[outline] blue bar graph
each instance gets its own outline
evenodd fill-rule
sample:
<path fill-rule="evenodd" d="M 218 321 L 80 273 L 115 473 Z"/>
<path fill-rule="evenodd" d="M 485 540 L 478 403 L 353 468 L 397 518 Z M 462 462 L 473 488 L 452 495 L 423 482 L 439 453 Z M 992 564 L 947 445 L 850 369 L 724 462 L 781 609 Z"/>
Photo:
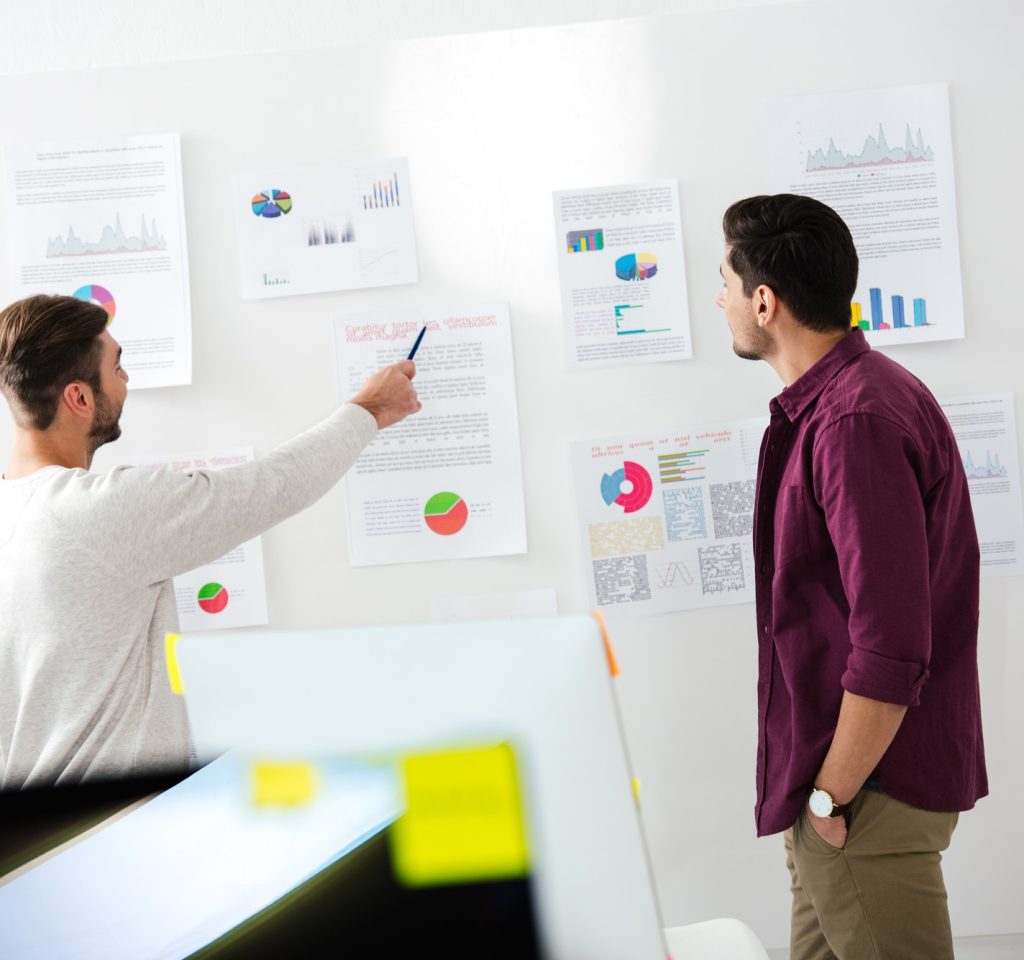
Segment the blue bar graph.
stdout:
<path fill-rule="evenodd" d="M 869 287 L 871 317 L 869 322 L 861 316 L 861 304 L 857 302 L 851 303 L 851 325 L 867 331 L 886 331 L 896 329 L 908 329 L 929 326 L 925 298 L 913 298 L 913 323 L 908 323 L 905 297 L 900 294 L 891 295 L 892 314 L 891 323 L 886 321 L 883 312 L 882 290 L 878 287 Z"/>
<path fill-rule="evenodd" d="M 870 296 L 871 316 L 871 328 L 875 330 L 882 329 L 883 324 L 881 290 L 880 288 L 872 287 L 869 291 Z"/>
<path fill-rule="evenodd" d="M 396 207 L 401 205 L 397 172 L 395 172 L 392 178 L 386 181 L 377 181 L 372 184 L 370 192 L 363 195 L 363 210 Z"/>
<path fill-rule="evenodd" d="M 926 304 L 924 298 L 916 298 L 913 300 L 914 314 L 914 327 L 927 325 Z"/>
<path fill-rule="evenodd" d="M 900 329 L 906 327 L 904 311 L 904 299 L 902 295 L 892 295 L 893 328 Z"/>

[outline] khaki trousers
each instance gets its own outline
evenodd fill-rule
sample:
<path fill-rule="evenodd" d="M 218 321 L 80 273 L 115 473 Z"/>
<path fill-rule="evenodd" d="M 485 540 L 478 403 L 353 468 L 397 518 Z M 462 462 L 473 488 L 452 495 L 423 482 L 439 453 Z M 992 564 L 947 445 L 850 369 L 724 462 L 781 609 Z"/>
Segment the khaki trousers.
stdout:
<path fill-rule="evenodd" d="M 793 897 L 790 960 L 954 960 L 945 886 L 940 868 L 941 852 L 948 847 L 959 814 L 927 811 L 910 806 L 879 792 L 861 790 L 853 800 L 846 846 L 840 850 L 824 841 L 807 822 L 806 804 L 798 822 L 784 834 Z"/>

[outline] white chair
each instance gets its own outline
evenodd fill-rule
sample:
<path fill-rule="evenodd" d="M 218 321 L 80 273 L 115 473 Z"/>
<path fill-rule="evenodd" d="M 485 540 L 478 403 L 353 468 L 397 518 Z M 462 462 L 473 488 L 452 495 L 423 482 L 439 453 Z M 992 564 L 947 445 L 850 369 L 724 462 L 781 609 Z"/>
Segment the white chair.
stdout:
<path fill-rule="evenodd" d="M 672 960 L 770 960 L 766 949 L 750 927 L 741 920 L 730 918 L 721 918 L 669 928 L 664 931 L 667 946 Z"/>

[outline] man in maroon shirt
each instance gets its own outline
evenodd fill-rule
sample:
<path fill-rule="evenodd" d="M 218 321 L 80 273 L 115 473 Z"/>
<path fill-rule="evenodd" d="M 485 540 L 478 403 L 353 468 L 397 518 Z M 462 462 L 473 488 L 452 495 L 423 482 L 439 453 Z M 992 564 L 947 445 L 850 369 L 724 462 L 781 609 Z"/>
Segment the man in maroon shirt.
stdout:
<path fill-rule="evenodd" d="M 770 422 L 760 453 L 754 527 L 759 665 L 756 825 L 759 836 L 784 831 L 793 895 L 791 960 L 953 959 L 952 942 L 940 861 L 961 812 L 987 793 L 977 671 L 979 549 L 965 474 L 951 429 L 933 395 L 912 374 L 870 347 L 860 329 L 851 329 L 850 302 L 857 284 L 858 258 L 849 230 L 834 210 L 811 198 L 783 194 L 739 200 L 724 213 L 723 289 L 719 296 L 739 357 L 767 360 L 786 386 L 770 403 Z"/>

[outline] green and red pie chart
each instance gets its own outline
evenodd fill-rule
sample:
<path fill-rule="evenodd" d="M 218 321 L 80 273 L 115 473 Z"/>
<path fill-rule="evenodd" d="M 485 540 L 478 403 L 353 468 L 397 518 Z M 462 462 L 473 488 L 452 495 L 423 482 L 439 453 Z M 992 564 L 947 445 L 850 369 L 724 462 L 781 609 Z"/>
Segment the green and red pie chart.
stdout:
<path fill-rule="evenodd" d="M 444 536 L 448 536 L 456 534 L 463 529 L 468 519 L 469 513 L 465 499 L 453 492 L 439 492 L 431 497 L 427 502 L 424 508 L 424 519 L 427 525 L 434 533 Z"/>
<path fill-rule="evenodd" d="M 227 607 L 229 598 L 228 592 L 220 583 L 210 582 L 202 586 L 197 595 L 197 601 L 200 609 L 209 614 L 219 614 Z"/>

